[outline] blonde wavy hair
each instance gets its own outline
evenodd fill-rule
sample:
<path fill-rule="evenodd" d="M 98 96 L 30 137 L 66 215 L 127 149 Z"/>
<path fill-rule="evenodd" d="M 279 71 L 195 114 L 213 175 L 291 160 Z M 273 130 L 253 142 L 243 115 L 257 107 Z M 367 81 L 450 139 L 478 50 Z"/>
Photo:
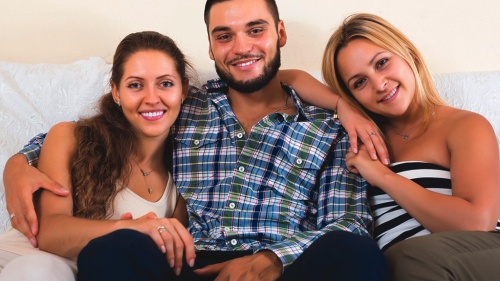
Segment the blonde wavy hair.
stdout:
<path fill-rule="evenodd" d="M 340 94 L 345 100 L 372 118 L 379 127 L 385 124 L 385 118 L 368 111 L 361 106 L 350 92 L 347 86 L 342 79 L 338 70 L 337 57 L 340 50 L 348 45 L 352 40 L 360 38 L 366 39 L 379 46 L 399 56 L 405 60 L 410 67 L 414 75 L 416 84 L 416 91 L 413 102 L 415 102 L 422 107 L 422 113 L 425 126 L 428 126 L 436 105 L 442 105 L 446 104 L 439 95 L 432 76 L 421 54 L 411 41 L 399 30 L 382 18 L 371 14 L 362 13 L 352 15 L 346 18 L 339 28 L 332 34 L 325 48 L 322 63 L 322 75 L 324 80 L 335 92 Z"/>

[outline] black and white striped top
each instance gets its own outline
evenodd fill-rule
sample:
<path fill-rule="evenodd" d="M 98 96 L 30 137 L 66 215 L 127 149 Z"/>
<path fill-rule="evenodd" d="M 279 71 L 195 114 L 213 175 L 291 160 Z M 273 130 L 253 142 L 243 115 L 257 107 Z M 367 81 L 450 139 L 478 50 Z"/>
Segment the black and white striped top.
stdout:
<path fill-rule="evenodd" d="M 429 234 L 431 233 L 426 229 L 403 209 L 388 195 L 380 189 L 376 187 L 369 187 L 368 194 L 375 222 L 375 227 L 374 236 L 380 248 L 384 251 L 397 242 L 413 237 Z M 394 163 L 390 165 L 390 169 L 394 172 L 413 181 L 423 187 L 429 190 L 446 195 L 452 195 L 450 174 L 449 170 L 438 165 L 424 162 L 404 162 Z M 497 230 L 500 230 L 500 223 L 497 223 Z"/>

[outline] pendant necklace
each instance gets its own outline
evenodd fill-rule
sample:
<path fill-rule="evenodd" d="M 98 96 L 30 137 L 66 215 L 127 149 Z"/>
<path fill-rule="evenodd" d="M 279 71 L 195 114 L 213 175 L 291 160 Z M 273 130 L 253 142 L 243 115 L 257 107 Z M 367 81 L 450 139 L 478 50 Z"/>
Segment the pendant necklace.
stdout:
<path fill-rule="evenodd" d="M 415 128 L 408 133 L 405 133 L 403 134 L 398 131 L 393 127 L 390 124 L 389 126 L 397 135 L 402 136 L 404 140 L 408 140 L 411 134 L 417 130 L 420 126 L 419 125 L 421 124 L 418 124 Z M 431 119 L 434 115 L 435 111 L 431 114 Z"/>
<path fill-rule="evenodd" d="M 153 189 L 149 186 L 147 179 L 147 178 L 153 170 L 147 172 L 141 168 L 137 162 L 133 160 L 132 160 L 136 165 L 139 169 L 143 177 L 144 181 L 145 182 L 148 193 L 151 194 L 153 193 Z"/>
<path fill-rule="evenodd" d="M 419 128 L 418 126 L 414 129 L 408 133 L 402 134 L 395 129 L 390 126 L 390 127 L 397 135 L 402 136 L 404 140 L 408 140 L 408 139 L 413 132 L 418 128 Z"/>

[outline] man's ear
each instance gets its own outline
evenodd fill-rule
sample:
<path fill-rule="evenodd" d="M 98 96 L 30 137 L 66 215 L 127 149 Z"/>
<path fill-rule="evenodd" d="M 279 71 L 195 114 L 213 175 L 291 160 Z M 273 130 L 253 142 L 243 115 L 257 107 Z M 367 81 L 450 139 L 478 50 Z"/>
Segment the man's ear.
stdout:
<path fill-rule="evenodd" d="M 210 59 L 215 61 L 215 58 L 213 54 L 211 46 L 209 44 L 209 48 L 208 51 Z"/>
<path fill-rule="evenodd" d="M 186 99 L 188 95 L 189 89 L 189 78 L 185 78 L 183 82 L 182 99 L 182 101 Z"/>
<path fill-rule="evenodd" d="M 281 19 L 278 24 L 278 38 L 279 46 L 281 47 L 285 46 L 285 45 L 287 41 L 287 35 L 284 23 Z"/>

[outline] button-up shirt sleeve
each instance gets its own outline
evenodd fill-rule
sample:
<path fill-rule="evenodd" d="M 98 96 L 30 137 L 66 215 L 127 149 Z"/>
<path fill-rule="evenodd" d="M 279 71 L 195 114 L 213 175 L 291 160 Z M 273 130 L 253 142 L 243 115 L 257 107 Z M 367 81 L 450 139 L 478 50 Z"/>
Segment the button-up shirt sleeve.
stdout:
<path fill-rule="evenodd" d="M 23 154 L 27 159 L 28 163 L 32 166 L 36 166 L 38 162 L 41 149 L 46 136 L 46 133 L 40 133 L 34 137 L 25 145 L 23 149 L 18 152 L 18 154 Z"/>

